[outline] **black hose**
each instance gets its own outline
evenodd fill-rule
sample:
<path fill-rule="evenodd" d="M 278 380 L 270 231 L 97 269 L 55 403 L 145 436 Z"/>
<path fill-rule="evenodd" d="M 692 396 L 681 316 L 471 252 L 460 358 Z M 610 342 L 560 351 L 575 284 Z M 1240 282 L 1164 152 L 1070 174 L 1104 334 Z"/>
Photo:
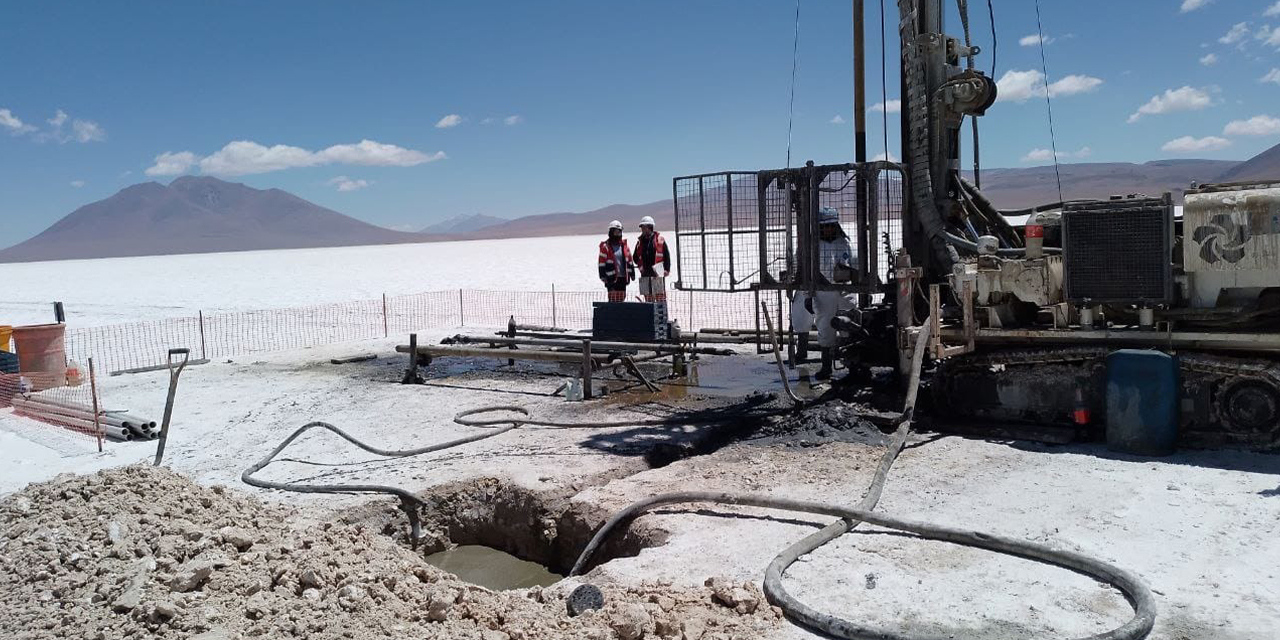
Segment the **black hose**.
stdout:
<path fill-rule="evenodd" d="M 659 495 L 632 504 L 610 518 L 595 534 L 568 575 L 579 575 L 614 527 L 655 506 L 682 503 L 712 503 L 763 507 L 837 516 L 841 519 L 789 546 L 770 563 L 764 579 L 764 589 L 771 602 L 780 607 L 789 618 L 813 630 L 846 640 L 865 639 L 892 640 L 934 640 L 938 637 L 904 633 L 862 625 L 815 610 L 792 596 L 783 588 L 782 577 L 787 568 L 801 557 L 846 533 L 862 522 L 915 534 L 925 539 L 940 540 L 989 550 L 1061 566 L 1115 586 L 1123 592 L 1135 609 L 1135 616 L 1121 628 L 1089 637 L 1090 640 L 1138 640 L 1147 636 L 1154 625 L 1156 608 L 1153 595 L 1139 577 L 1111 564 L 1074 552 L 974 531 L 949 528 L 877 514 L 872 511 L 880 499 L 889 471 L 905 444 L 913 417 L 924 356 L 930 336 L 931 321 L 926 320 L 917 335 L 907 396 L 894 436 L 879 465 L 867 492 L 857 507 L 853 508 L 755 495 L 703 492 L 678 492 Z"/>

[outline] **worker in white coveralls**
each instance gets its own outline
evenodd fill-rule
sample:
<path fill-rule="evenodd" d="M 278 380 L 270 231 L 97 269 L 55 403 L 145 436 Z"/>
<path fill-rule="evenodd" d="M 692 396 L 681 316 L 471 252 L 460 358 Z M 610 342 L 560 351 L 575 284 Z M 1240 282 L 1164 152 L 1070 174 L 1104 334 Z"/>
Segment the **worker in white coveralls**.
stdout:
<path fill-rule="evenodd" d="M 814 327 L 814 314 L 813 299 L 807 291 L 798 290 L 792 293 L 790 314 L 791 328 L 798 338 L 795 356 L 793 364 L 803 364 L 808 361 L 809 341 L 809 333 Z"/>
<path fill-rule="evenodd" d="M 849 238 L 840 225 L 839 213 L 835 208 L 823 207 L 818 211 L 819 235 L 819 251 L 818 274 L 819 284 L 839 284 L 851 282 L 853 278 L 852 257 L 853 253 Z M 839 343 L 839 332 L 831 325 L 832 321 L 839 313 L 853 308 L 854 304 L 844 292 L 818 290 L 813 296 L 812 307 L 818 334 L 818 343 L 821 350 L 821 367 L 814 377 L 820 380 L 828 379 L 832 376 L 834 349 Z"/>

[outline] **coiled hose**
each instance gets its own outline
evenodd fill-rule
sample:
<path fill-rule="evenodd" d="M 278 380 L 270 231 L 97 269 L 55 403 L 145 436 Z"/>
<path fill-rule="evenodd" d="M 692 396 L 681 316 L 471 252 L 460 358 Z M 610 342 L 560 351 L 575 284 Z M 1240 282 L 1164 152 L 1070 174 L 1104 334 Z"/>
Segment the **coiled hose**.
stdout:
<path fill-rule="evenodd" d="M 1098 559 L 1076 552 L 980 532 L 939 526 L 875 513 L 873 509 L 880 499 L 891 467 L 904 446 L 910 431 L 931 324 L 927 319 L 917 335 L 907 396 L 903 413 L 898 419 L 894 437 L 881 460 L 868 491 L 855 508 L 760 495 L 704 492 L 676 492 L 663 494 L 633 503 L 610 518 L 596 533 L 580 555 L 568 576 L 580 575 L 593 555 L 615 527 L 654 507 L 682 503 L 710 503 L 760 507 L 840 517 L 837 521 L 787 547 L 768 566 L 764 580 L 765 595 L 792 620 L 815 631 L 846 640 L 940 640 L 956 636 L 932 636 L 867 626 L 815 610 L 789 594 L 783 585 L 783 573 L 798 559 L 853 529 L 861 522 L 914 534 L 923 539 L 944 541 L 988 550 L 1060 566 L 1114 586 L 1122 592 L 1134 608 L 1134 616 L 1122 626 L 1104 633 L 1088 636 L 1085 640 L 1140 640 L 1147 637 L 1153 627 L 1156 614 L 1155 600 L 1148 586 L 1137 575 Z"/>

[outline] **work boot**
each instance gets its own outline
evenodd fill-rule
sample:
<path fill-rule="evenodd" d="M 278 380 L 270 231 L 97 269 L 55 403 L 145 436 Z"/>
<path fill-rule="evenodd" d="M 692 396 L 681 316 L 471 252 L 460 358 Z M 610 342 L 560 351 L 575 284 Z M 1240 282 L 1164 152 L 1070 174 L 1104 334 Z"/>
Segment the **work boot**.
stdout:
<path fill-rule="evenodd" d="M 807 334 L 803 334 L 798 337 L 798 342 L 794 357 L 795 360 L 794 364 L 803 364 L 808 362 L 809 339 Z"/>
<path fill-rule="evenodd" d="M 821 348 L 821 368 L 815 373 L 814 378 L 818 380 L 830 380 L 833 370 L 833 350 L 829 348 Z"/>

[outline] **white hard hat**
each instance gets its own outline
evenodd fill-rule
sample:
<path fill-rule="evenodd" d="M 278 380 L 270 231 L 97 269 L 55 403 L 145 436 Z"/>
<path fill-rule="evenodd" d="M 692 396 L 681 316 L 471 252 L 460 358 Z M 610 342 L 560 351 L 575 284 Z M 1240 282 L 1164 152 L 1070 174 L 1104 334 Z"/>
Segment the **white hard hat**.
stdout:
<path fill-rule="evenodd" d="M 818 213 L 818 220 L 819 224 L 839 224 L 839 213 L 837 209 L 830 207 L 822 207 Z"/>
<path fill-rule="evenodd" d="M 653 217 L 649 216 L 645 216 L 639 221 L 639 226 L 642 227 L 647 225 L 650 226 L 656 226 Z"/>
<path fill-rule="evenodd" d="M 614 229 L 623 230 L 623 224 L 618 220 L 614 220 L 609 223 L 609 229 Z"/>

